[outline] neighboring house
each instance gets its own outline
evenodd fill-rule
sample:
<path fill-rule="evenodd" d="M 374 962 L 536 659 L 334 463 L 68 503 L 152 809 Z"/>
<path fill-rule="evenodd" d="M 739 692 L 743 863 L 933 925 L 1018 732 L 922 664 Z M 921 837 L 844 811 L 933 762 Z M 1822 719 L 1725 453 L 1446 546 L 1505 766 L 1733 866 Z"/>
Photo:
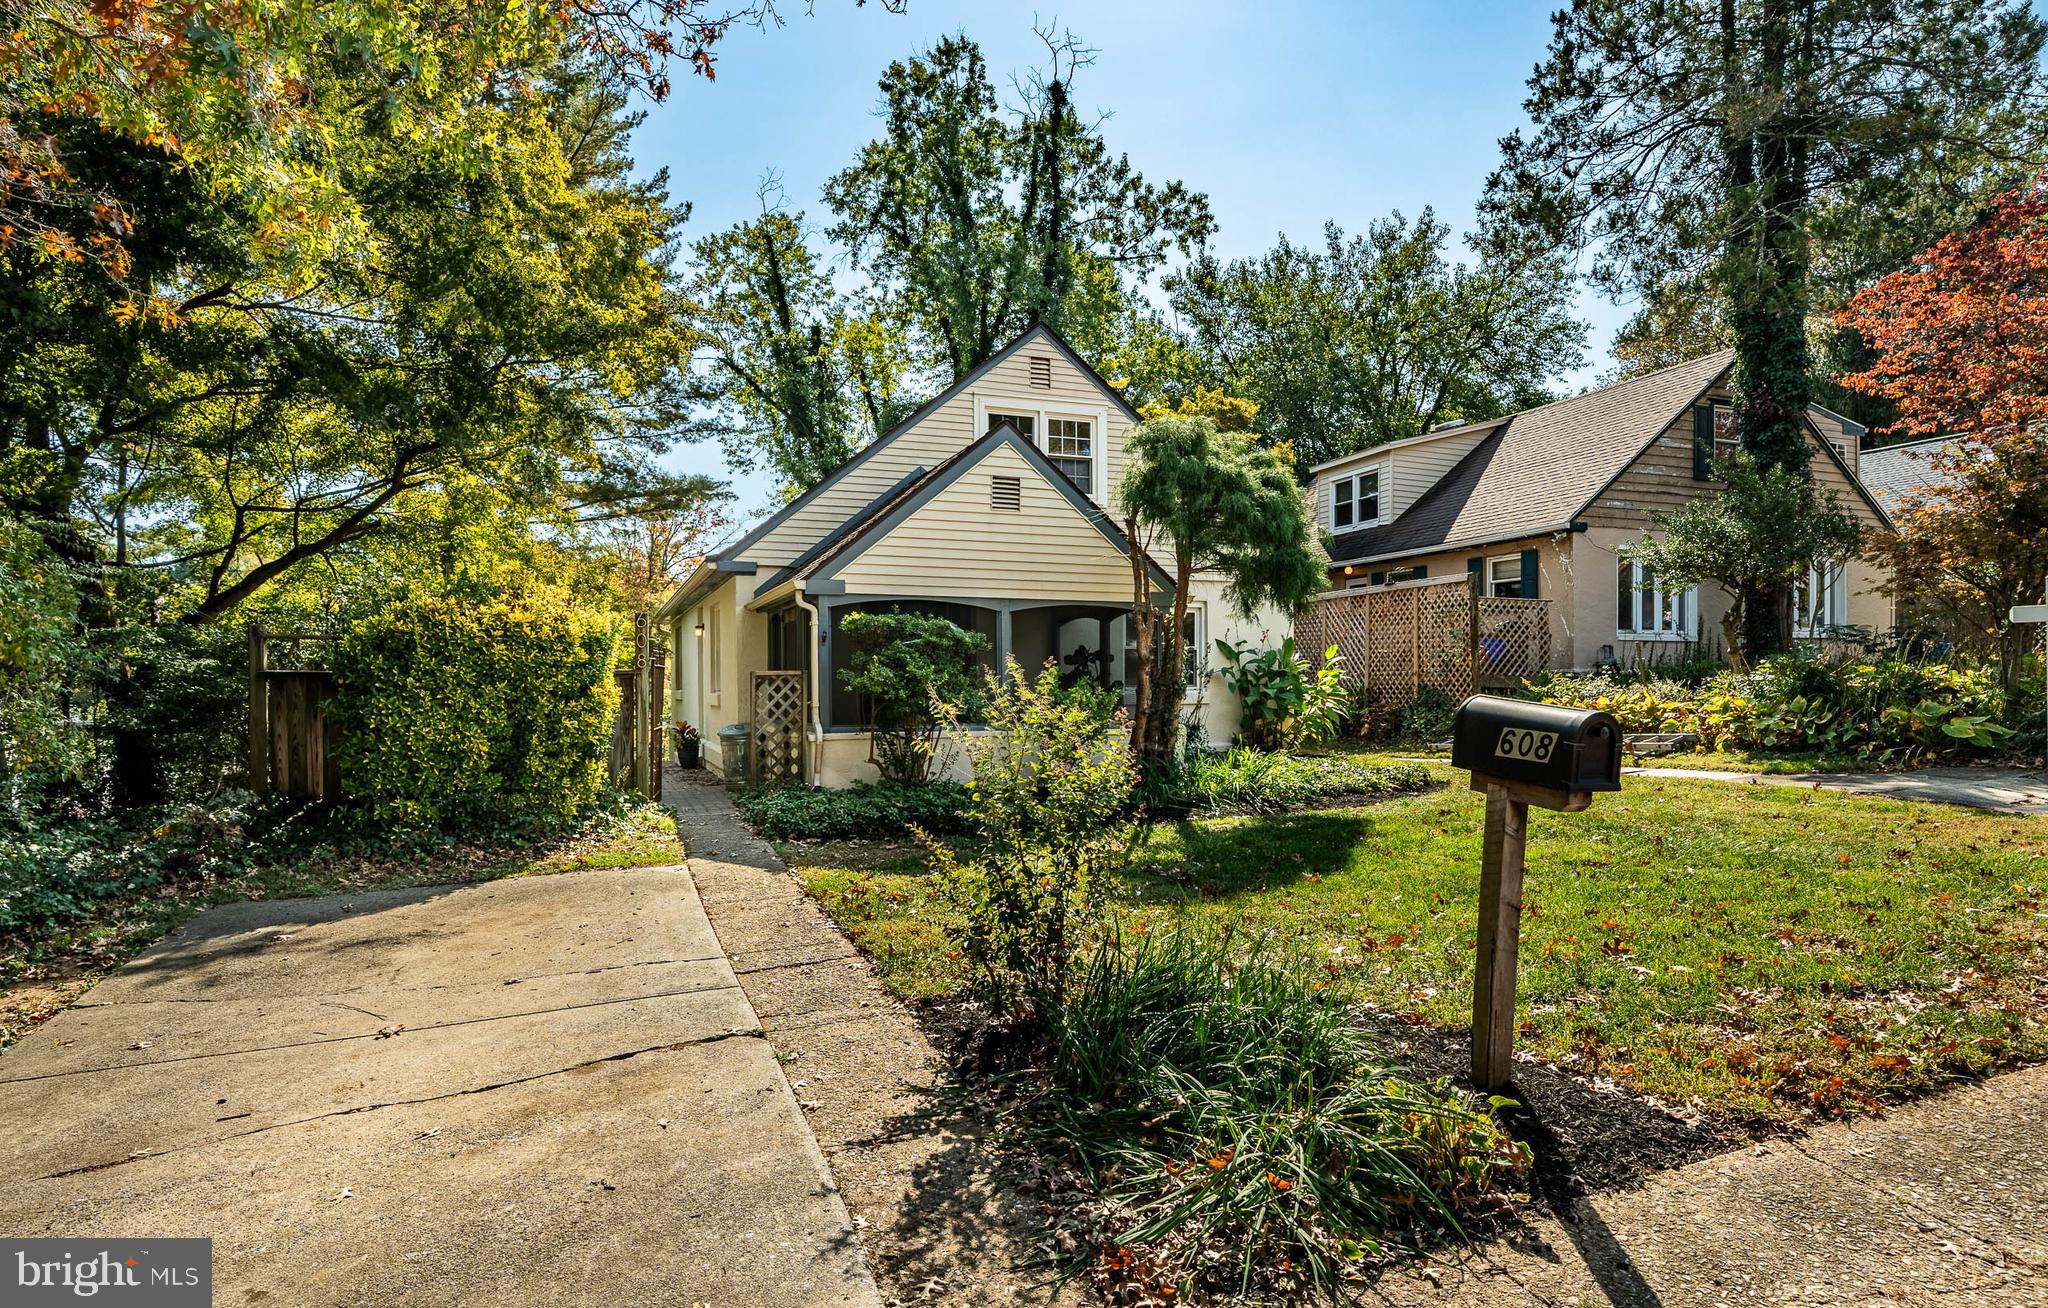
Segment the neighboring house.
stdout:
<path fill-rule="evenodd" d="M 1951 475 L 1933 466 L 1932 456 L 1951 441 L 1952 437 L 1937 436 L 1863 451 L 1860 478 L 1888 512 L 1895 512 L 1908 495 L 1917 494 L 1924 500 L 1939 501 Z"/>
<path fill-rule="evenodd" d="M 804 777 L 827 786 L 875 779 L 864 705 L 839 685 L 837 655 L 846 615 L 868 609 L 904 609 L 943 616 L 987 638 L 991 669 L 1010 659 L 1034 674 L 1051 658 L 1071 674 L 1129 688 L 1136 678 L 1127 622 L 1134 578 L 1125 536 L 1106 507 L 1122 469 L 1125 434 L 1139 419 L 1133 408 L 1054 332 L 1041 326 L 1027 332 L 690 574 L 658 612 L 671 631 L 670 712 L 703 732 L 707 766 L 725 771 L 718 730 L 751 720 L 754 673 L 776 671 L 802 673 Z M 1288 634 L 1287 618 L 1272 612 L 1247 622 L 1230 613 L 1219 578 L 1197 577 L 1187 642 L 1198 656 L 1217 638 L 1270 646 Z M 1210 739 L 1226 740 L 1236 731 L 1239 705 L 1199 656 L 1191 673 L 1190 709 Z M 1170 577 L 1147 559 L 1153 587 L 1170 592 Z"/>
<path fill-rule="evenodd" d="M 1488 422 L 1454 423 L 1315 467 L 1314 492 L 1321 525 L 1331 534 L 1331 587 L 1339 590 L 1477 573 L 1485 594 L 1547 599 L 1552 667 L 1668 662 L 1698 647 L 1720 648 L 1719 623 L 1729 604 L 1719 587 L 1665 589 L 1617 552 L 1655 530 L 1650 514 L 1720 490 L 1708 461 L 1735 446 L 1729 380 L 1733 353 L 1722 352 Z M 1798 635 L 1817 638 L 1841 627 L 1889 628 L 1892 610 L 1873 565 L 1855 560 L 1815 570 L 1799 590 Z M 1806 414 L 1815 482 L 1834 491 L 1873 530 L 1885 523 L 1884 513 L 1857 475 L 1862 427 L 1817 405 Z"/>

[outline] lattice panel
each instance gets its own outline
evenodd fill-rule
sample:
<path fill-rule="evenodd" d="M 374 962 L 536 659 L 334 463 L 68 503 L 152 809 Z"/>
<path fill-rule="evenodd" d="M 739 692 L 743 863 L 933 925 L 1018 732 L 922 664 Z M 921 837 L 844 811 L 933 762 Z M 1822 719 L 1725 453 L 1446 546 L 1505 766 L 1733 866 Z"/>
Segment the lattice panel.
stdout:
<path fill-rule="evenodd" d="M 1483 596 L 1479 601 L 1479 638 L 1474 660 L 1476 680 L 1480 689 L 1513 688 L 1548 666 L 1550 650 L 1549 600 Z"/>
<path fill-rule="evenodd" d="M 753 747 L 750 779 L 760 784 L 802 780 L 804 768 L 804 679 L 798 670 L 753 673 L 752 692 Z"/>
<path fill-rule="evenodd" d="M 1549 601 L 1480 597 L 1475 600 L 1469 579 L 1449 578 L 1438 581 L 1324 595 L 1296 623 L 1296 638 L 1304 657 L 1312 659 L 1334 642 L 1345 657 L 1347 679 L 1362 679 L 1369 701 L 1385 705 L 1406 704 L 1421 686 L 1431 686 L 1460 701 L 1477 690 L 1510 687 L 1546 668 L 1550 656 Z"/>
<path fill-rule="evenodd" d="M 1342 662 L 1342 675 L 1347 684 L 1357 686 L 1365 684 L 1369 660 L 1367 639 L 1369 594 L 1361 592 L 1347 592 L 1326 596 L 1297 618 L 1295 625 L 1295 639 L 1300 656 L 1312 665 L 1319 665 L 1322 653 L 1332 645 L 1337 646 Z"/>

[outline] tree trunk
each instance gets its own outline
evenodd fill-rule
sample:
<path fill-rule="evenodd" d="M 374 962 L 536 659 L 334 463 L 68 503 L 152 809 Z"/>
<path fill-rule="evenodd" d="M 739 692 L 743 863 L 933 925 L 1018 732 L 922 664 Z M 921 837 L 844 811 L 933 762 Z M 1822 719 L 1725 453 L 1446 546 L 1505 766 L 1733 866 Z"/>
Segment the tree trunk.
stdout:
<path fill-rule="evenodd" d="M 1802 95 L 1807 82 L 1797 64 L 1809 56 L 1793 37 L 1789 0 L 1765 0 L 1757 14 L 1757 60 L 1752 76 L 1744 76 L 1733 3 L 1723 0 L 1721 14 L 1728 95 L 1770 109 L 1752 133 L 1733 129 L 1725 136 L 1726 200 L 1731 216 L 1727 248 L 1721 262 L 1736 353 L 1734 376 L 1737 427 L 1743 446 L 1763 472 L 1777 467 L 1805 475 L 1809 456 L 1804 424 L 1811 388 L 1806 327 L 1810 254 L 1805 217 L 1810 202 Z M 1743 652 L 1753 661 L 1784 651 L 1791 643 L 1792 586 L 1788 583 L 1749 588 L 1743 596 Z"/>
<path fill-rule="evenodd" d="M 1125 530 L 1132 573 L 1133 592 L 1130 620 L 1136 659 L 1133 714 L 1131 724 L 1130 745 L 1133 755 L 1142 758 L 1146 752 L 1149 725 L 1154 623 L 1156 612 L 1151 603 L 1148 572 L 1139 535 L 1139 525 L 1135 517 L 1126 519 Z"/>

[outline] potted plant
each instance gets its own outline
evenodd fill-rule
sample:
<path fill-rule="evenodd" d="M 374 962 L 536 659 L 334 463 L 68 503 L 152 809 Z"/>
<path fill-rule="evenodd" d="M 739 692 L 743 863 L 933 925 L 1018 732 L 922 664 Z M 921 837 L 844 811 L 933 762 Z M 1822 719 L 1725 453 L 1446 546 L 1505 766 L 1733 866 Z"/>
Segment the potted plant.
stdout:
<path fill-rule="evenodd" d="M 673 736 L 678 765 L 691 770 L 701 765 L 701 739 L 699 731 L 688 722 L 680 719 L 675 722 Z"/>

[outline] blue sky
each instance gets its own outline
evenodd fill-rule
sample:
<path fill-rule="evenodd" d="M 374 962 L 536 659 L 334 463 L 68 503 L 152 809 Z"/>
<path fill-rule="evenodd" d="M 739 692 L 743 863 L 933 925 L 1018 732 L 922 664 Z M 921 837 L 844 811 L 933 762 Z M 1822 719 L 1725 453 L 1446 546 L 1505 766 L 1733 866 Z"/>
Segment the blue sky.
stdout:
<path fill-rule="evenodd" d="M 876 131 L 877 80 L 886 65 L 958 29 L 978 41 L 999 81 L 1042 58 L 1033 22 L 1065 24 L 1098 52 L 1074 83 L 1078 105 L 1111 112 L 1104 136 L 1154 182 L 1178 178 L 1209 195 L 1219 229 L 1212 248 L 1227 258 L 1268 249 L 1280 233 L 1313 240 L 1328 218 L 1353 229 L 1397 209 L 1411 217 L 1428 205 L 1459 231 L 1467 229 L 1501 135 L 1522 124 L 1526 77 L 1545 49 L 1552 5 L 1545 0 L 1307 2 L 1303 0 L 1115 0 L 1060 8 L 999 0 L 910 0 L 903 15 L 845 0 L 819 0 L 809 16 L 799 0 L 783 0 L 784 26 L 736 30 L 719 48 L 717 80 L 681 79 L 668 102 L 651 107 L 634 149 L 643 166 L 669 168 L 673 198 L 693 204 L 692 239 L 757 213 L 756 187 L 770 170 L 781 177 L 789 203 L 823 225 L 819 189 Z M 1608 366 L 1607 345 L 1629 310 L 1582 291 L 1579 315 L 1592 324 L 1586 367 L 1558 382 L 1575 390 Z M 684 446 L 668 461 L 676 467 L 730 476 L 715 446 Z M 744 509 L 760 506 L 768 488 L 759 477 L 734 478 Z"/>

